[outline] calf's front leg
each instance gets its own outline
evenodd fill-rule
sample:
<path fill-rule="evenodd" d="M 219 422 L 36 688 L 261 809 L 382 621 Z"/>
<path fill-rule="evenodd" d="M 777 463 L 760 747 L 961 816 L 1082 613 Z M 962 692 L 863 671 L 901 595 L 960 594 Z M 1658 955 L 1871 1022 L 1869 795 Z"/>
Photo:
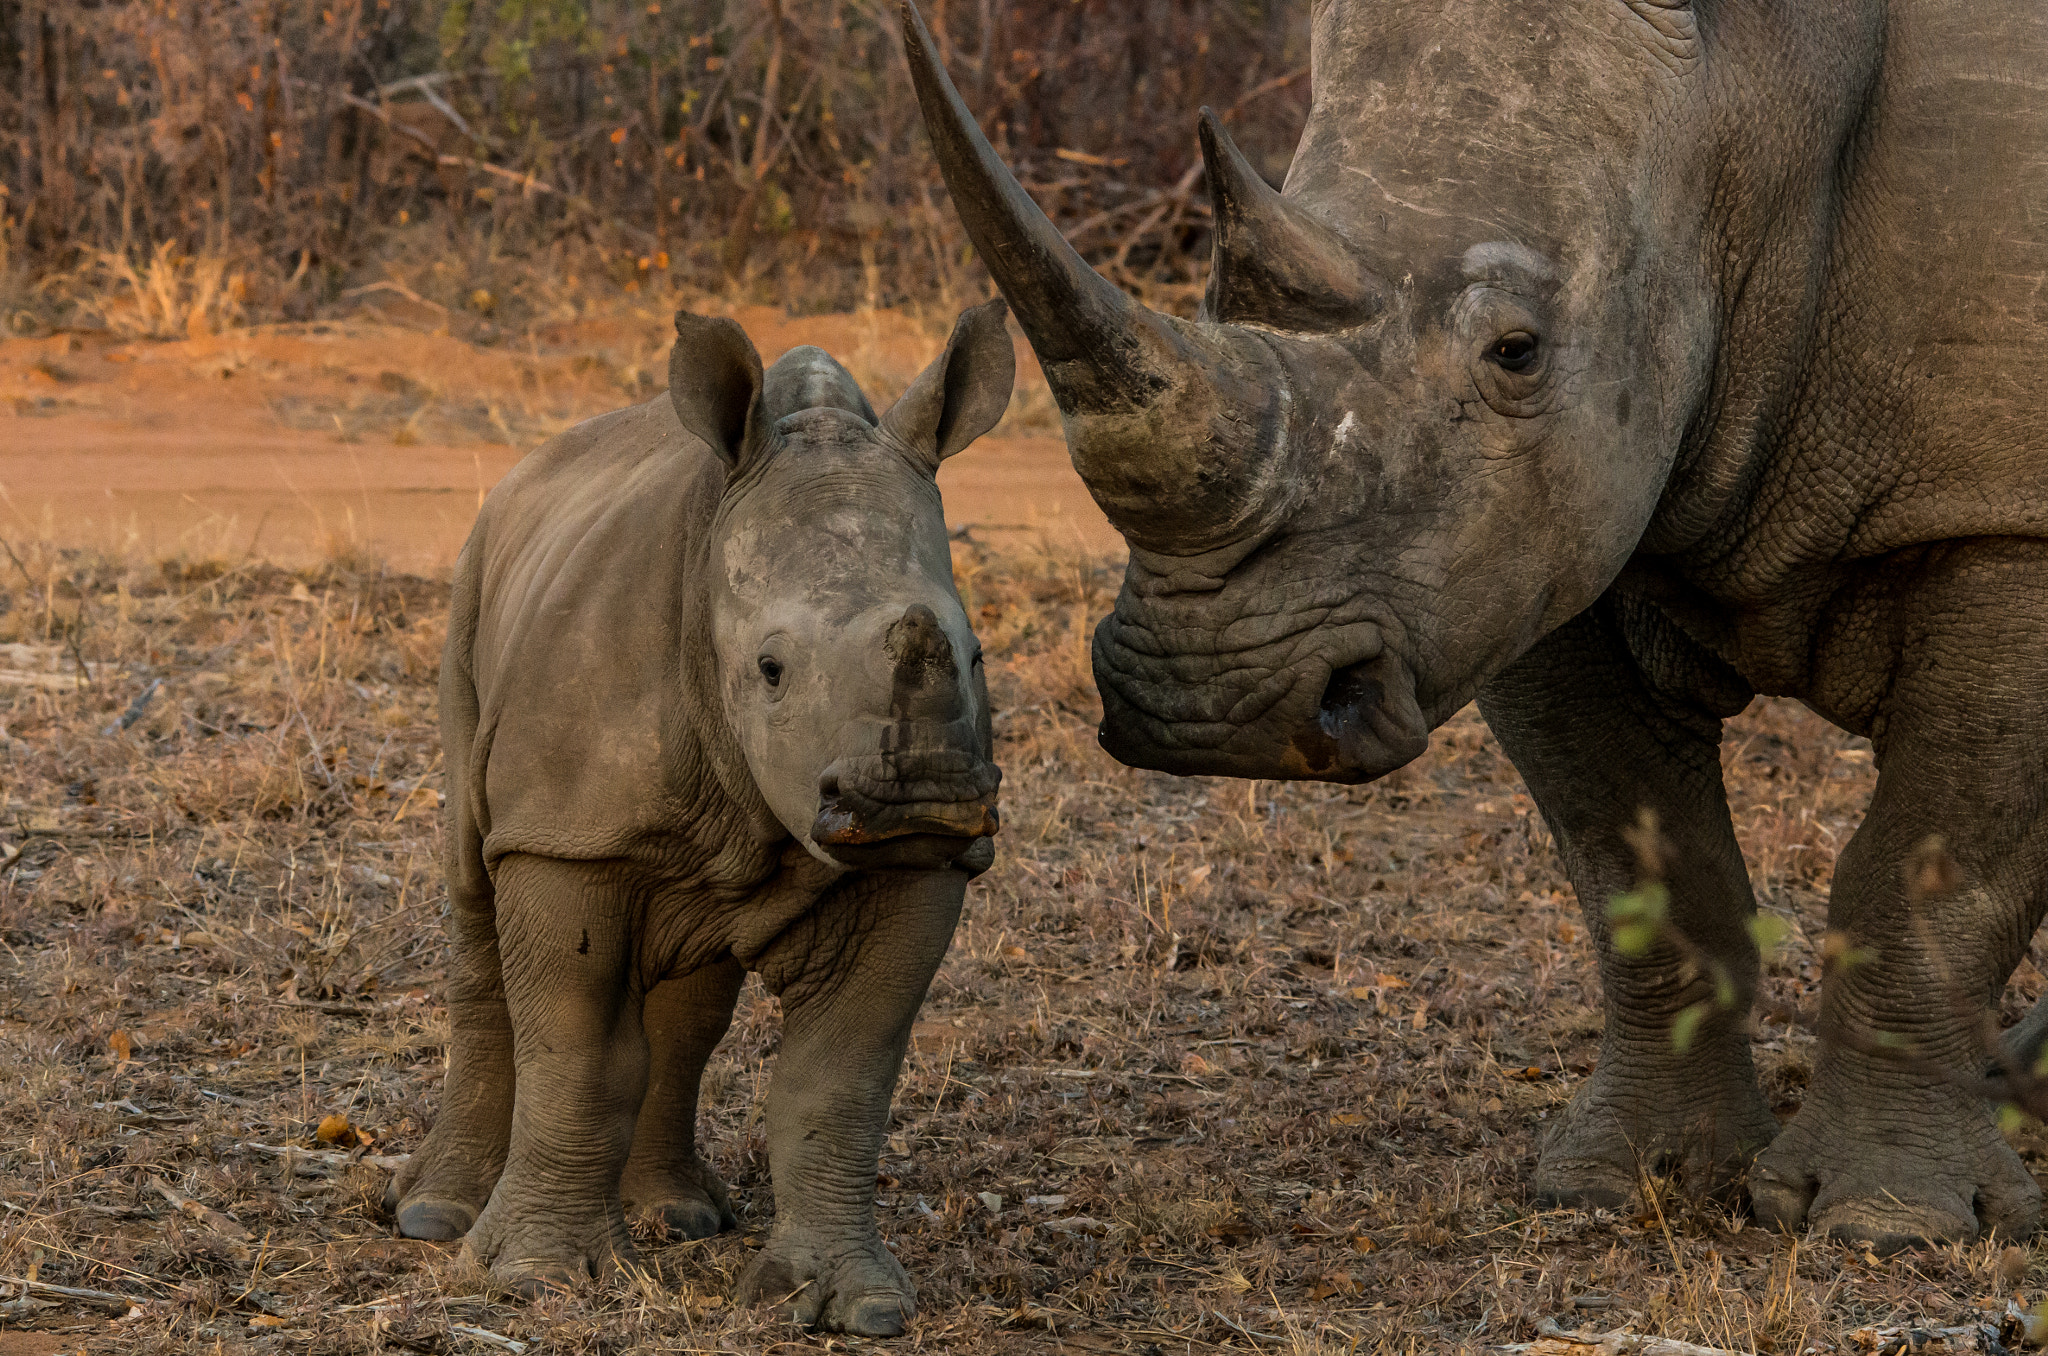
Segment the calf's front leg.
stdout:
<path fill-rule="evenodd" d="M 686 1239 L 702 1239 L 737 1225 L 724 1184 L 697 1153 L 696 1137 L 699 1090 L 706 1062 L 729 1026 L 745 971 L 738 961 L 729 957 L 713 965 L 657 984 L 646 996 L 642 1020 L 652 1056 L 649 1086 L 636 1123 L 631 1153 L 619 1188 L 626 1210 L 659 1214 L 672 1232 Z"/>
<path fill-rule="evenodd" d="M 761 956 L 757 967 L 784 1003 L 785 1032 L 765 1111 L 777 1211 L 769 1240 L 739 1283 L 741 1302 L 777 1301 L 799 1323 L 866 1336 L 898 1336 L 915 1310 L 915 1288 L 878 1233 L 874 1212 L 876 1173 L 892 1097 L 913 1020 L 955 929 L 968 876 L 963 872 L 874 871 L 847 878 Z"/>
<path fill-rule="evenodd" d="M 502 1174 L 465 1242 L 464 1252 L 508 1286 L 528 1291 L 596 1276 L 637 1259 L 625 1226 L 619 1188 L 647 1083 L 648 1049 L 641 1023 L 641 995 L 630 985 L 636 898 L 626 871 L 616 863 L 564 861 L 517 854 L 503 859 L 496 872 L 498 941 L 517 1072 L 510 1138 Z"/>

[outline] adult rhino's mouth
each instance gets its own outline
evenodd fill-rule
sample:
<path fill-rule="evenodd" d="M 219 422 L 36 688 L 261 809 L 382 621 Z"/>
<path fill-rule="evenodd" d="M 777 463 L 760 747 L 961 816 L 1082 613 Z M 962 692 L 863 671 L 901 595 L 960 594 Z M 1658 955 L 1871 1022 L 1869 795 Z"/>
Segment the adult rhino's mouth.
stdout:
<path fill-rule="evenodd" d="M 998 793 L 1001 770 L 978 755 L 957 749 L 925 752 L 892 752 L 837 759 L 820 777 L 820 806 L 811 831 L 812 840 L 848 866 L 915 866 L 933 868 L 954 863 L 979 840 L 993 837 L 999 830 Z"/>
<path fill-rule="evenodd" d="M 1094 670 L 1105 707 L 1099 743 L 1122 763 L 1176 774 L 1362 782 L 1381 777 L 1418 757 L 1429 745 L 1429 727 L 1417 700 L 1412 672 L 1370 623 L 1320 626 L 1228 653 L 1168 651 L 1150 627 L 1134 623 L 1121 608 L 1097 629 L 1093 649 Z"/>

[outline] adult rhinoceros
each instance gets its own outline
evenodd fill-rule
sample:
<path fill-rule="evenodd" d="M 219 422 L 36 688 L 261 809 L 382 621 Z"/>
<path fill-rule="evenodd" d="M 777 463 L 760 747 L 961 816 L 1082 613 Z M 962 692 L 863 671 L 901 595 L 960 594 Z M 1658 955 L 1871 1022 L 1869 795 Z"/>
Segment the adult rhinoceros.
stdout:
<path fill-rule="evenodd" d="M 1748 1186 L 1760 1218 L 1889 1246 L 2035 1228 L 2041 1193 L 1982 1105 L 1935 1075 L 1867 1053 L 1889 1031 L 1960 1067 L 1977 1049 L 1953 985 L 1977 1000 L 1998 994 L 2043 913 L 2048 631 L 2048 10 L 2032 0 L 1314 0 L 1312 110 L 1283 191 L 1268 188 L 1208 115 L 1199 129 L 1215 214 L 1214 271 L 1198 321 L 1150 312 L 1086 268 L 997 160 L 908 15 L 911 64 L 937 153 L 965 225 L 1042 359 L 1080 472 L 1131 548 L 1126 583 L 1094 643 L 1106 749 L 1127 763 L 1185 774 L 1368 781 L 1418 756 L 1434 727 L 1474 697 L 1554 829 L 1598 943 L 1608 1013 L 1600 1063 L 1542 1149 L 1535 1191 L 1551 1202 L 1618 1203 L 1645 1160 L 1723 1182 L 1760 1149 Z M 1681 1057 L 1672 1018 L 1712 990 L 1668 948 L 1634 959 L 1615 948 L 1602 906 L 1633 874 L 1621 829 L 1645 806 L 1658 812 L 1676 855 L 1671 919 L 1750 996 L 1757 968 L 1750 887 L 1729 819 L 1717 750 L 1722 723 L 1761 693 L 1791 696 L 1874 742 L 1881 772 L 1873 806 L 1837 866 L 1830 920 L 1878 957 L 1831 979 L 1822 1004 L 1841 1041 L 1823 1041 L 1802 1111 L 1781 1133 L 1758 1091 L 1743 1019 L 1712 1019 Z M 1971 886 L 1910 925 L 1901 864 L 1926 834 L 1942 833 Z"/>

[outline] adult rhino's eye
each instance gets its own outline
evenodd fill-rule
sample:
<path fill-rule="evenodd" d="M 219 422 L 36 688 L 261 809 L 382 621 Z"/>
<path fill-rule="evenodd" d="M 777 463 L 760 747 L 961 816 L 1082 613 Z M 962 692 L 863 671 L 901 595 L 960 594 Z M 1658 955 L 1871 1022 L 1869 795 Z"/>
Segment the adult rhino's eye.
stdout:
<path fill-rule="evenodd" d="M 783 665 L 769 656 L 761 656 L 758 661 L 759 671 L 770 688 L 779 688 L 783 675 Z"/>
<path fill-rule="evenodd" d="M 1539 342 L 1534 335 L 1518 331 L 1498 339 L 1488 352 L 1488 356 L 1497 366 L 1510 373 L 1524 373 L 1535 367 L 1539 354 Z"/>

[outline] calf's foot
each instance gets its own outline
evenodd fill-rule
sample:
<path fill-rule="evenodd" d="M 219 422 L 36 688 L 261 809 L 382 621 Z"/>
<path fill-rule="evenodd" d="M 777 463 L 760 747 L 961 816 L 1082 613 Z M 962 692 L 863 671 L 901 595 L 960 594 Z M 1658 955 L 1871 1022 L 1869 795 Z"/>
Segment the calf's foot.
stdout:
<path fill-rule="evenodd" d="M 1824 1055 L 1805 1105 L 1751 1170 L 1750 1191 L 1757 1222 L 1776 1229 L 1808 1227 L 1885 1254 L 1920 1245 L 1974 1240 L 1987 1231 L 2014 1240 L 2032 1235 L 2040 1224 L 2042 1190 L 2001 1134 L 1986 1103 L 1964 1092 L 1855 1055 Z"/>
<path fill-rule="evenodd" d="M 533 1296 L 551 1288 L 571 1288 L 639 1264 L 639 1259 L 626 1230 L 623 1214 L 616 1200 L 595 1211 L 568 1209 L 538 1199 L 523 1202 L 501 1189 L 469 1231 L 462 1250 L 464 1258 L 487 1269 L 494 1281 L 517 1293 Z"/>
<path fill-rule="evenodd" d="M 657 1168 L 630 1163 L 619 1190 L 627 1213 L 657 1215 L 672 1233 L 684 1239 L 705 1239 L 738 1225 L 724 1182 L 694 1153 L 687 1163 Z"/>
<path fill-rule="evenodd" d="M 1546 1205 L 1621 1209 L 1637 1196 L 1642 1176 L 1675 1176 L 1687 1190 L 1702 1195 L 1732 1194 L 1750 1160 L 1777 1134 L 1778 1126 L 1758 1090 L 1746 1047 L 1690 1060 L 1671 1049 L 1667 1038 L 1659 1048 L 1628 1058 L 1604 1051 L 1599 1067 L 1575 1095 L 1545 1139 L 1532 1186 L 1537 1200 Z"/>
<path fill-rule="evenodd" d="M 452 1241 L 464 1237 L 489 1201 L 507 1157 L 516 1075 L 513 1065 L 511 1028 L 503 999 L 491 996 L 481 999 L 454 999 L 450 1004 L 455 1030 L 449 1072 L 436 1121 L 420 1148 L 392 1175 L 383 1200 L 403 1237 L 429 1241 Z M 495 973 L 495 954 L 487 958 Z"/>
<path fill-rule="evenodd" d="M 441 1136 L 439 1124 L 419 1150 L 395 1172 L 385 1191 L 384 1206 L 394 1217 L 401 1237 L 430 1241 L 452 1241 L 465 1237 L 489 1200 L 503 1163 L 502 1140 L 493 1152 L 479 1152 L 473 1138 L 454 1133 Z"/>
<path fill-rule="evenodd" d="M 916 1311 L 915 1288 L 902 1267 L 878 1237 L 827 1239 L 802 1232 L 775 1234 L 743 1275 L 736 1290 L 739 1302 L 747 1304 L 775 1303 L 784 1317 L 808 1327 L 871 1337 L 893 1337 L 902 1334 Z"/>

